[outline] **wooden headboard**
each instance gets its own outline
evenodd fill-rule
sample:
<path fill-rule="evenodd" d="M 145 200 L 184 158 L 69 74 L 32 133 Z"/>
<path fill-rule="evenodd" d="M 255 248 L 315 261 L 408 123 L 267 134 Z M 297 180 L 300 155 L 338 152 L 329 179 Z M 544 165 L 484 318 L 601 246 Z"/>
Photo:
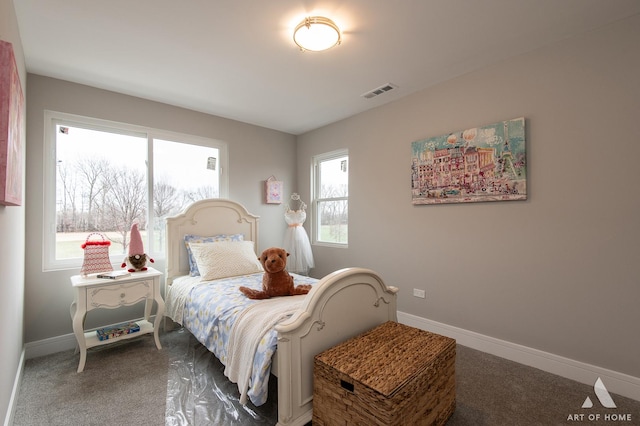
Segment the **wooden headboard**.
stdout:
<path fill-rule="evenodd" d="M 244 240 L 255 242 L 255 251 L 259 250 L 258 237 L 258 227 L 259 217 L 248 212 L 244 206 L 234 201 L 223 199 L 205 199 L 193 203 L 180 214 L 166 219 L 166 284 L 170 285 L 175 277 L 189 274 L 189 268 L 186 248 L 184 241 L 184 235 L 189 234 L 206 237 L 222 234 L 244 234 Z"/>

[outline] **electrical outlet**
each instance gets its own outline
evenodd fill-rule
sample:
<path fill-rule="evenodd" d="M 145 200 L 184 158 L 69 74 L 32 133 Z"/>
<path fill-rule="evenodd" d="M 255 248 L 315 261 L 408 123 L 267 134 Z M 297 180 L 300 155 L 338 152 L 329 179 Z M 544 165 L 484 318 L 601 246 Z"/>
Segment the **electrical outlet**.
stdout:
<path fill-rule="evenodd" d="M 426 298 L 426 294 L 425 290 L 421 289 L 418 289 L 414 288 L 413 291 L 413 296 L 415 297 L 422 298 Z"/>

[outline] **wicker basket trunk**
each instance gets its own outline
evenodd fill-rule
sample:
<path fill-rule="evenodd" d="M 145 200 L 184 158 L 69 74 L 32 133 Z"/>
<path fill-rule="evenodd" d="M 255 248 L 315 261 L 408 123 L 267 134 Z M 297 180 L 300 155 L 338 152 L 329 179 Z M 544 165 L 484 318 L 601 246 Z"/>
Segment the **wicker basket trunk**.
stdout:
<path fill-rule="evenodd" d="M 388 322 L 328 350 L 314 357 L 313 416 L 312 422 L 314 426 L 321 425 L 443 425 L 455 410 L 455 340 L 394 322 Z"/>

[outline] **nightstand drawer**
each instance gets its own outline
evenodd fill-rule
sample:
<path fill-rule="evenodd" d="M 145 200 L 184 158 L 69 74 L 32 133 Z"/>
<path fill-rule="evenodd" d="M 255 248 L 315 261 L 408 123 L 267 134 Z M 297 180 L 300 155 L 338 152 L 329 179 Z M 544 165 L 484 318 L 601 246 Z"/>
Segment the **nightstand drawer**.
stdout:
<path fill-rule="evenodd" d="M 87 309 L 100 308 L 114 308 L 126 305 L 131 305 L 144 300 L 152 296 L 152 281 L 141 281 L 132 283 L 124 283 L 119 285 L 113 284 L 107 286 L 90 289 L 87 293 Z"/>

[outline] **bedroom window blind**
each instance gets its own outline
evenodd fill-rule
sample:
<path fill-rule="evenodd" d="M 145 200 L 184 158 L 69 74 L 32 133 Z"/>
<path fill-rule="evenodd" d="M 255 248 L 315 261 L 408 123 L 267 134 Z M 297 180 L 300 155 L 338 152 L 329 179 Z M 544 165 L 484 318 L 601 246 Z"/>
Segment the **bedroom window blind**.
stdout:
<path fill-rule="evenodd" d="M 45 188 L 45 206 L 44 271 L 80 266 L 83 254 L 81 246 L 88 233 L 96 231 L 106 234 L 111 242 L 110 252 L 112 263 L 119 264 L 128 251 L 129 231 L 133 223 L 138 223 L 146 252 L 152 257 L 162 258 L 165 245 L 165 218 L 179 213 L 197 199 L 227 197 L 226 170 L 226 144 L 213 140 L 125 124 L 47 111 L 45 115 L 47 152 L 44 180 Z"/>
<path fill-rule="evenodd" d="M 349 186 L 349 156 L 347 150 L 339 150 L 314 157 L 313 162 L 314 169 L 313 200 L 313 242 L 316 244 L 346 247 L 348 243 L 348 208 Z"/>

